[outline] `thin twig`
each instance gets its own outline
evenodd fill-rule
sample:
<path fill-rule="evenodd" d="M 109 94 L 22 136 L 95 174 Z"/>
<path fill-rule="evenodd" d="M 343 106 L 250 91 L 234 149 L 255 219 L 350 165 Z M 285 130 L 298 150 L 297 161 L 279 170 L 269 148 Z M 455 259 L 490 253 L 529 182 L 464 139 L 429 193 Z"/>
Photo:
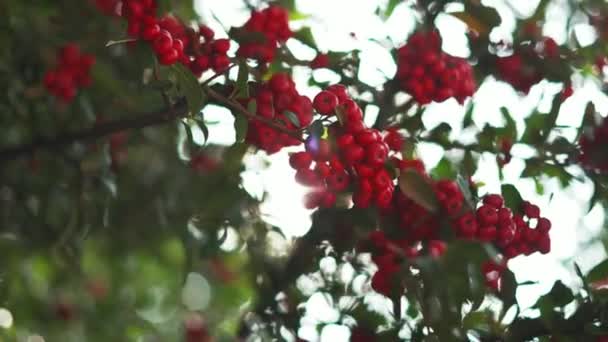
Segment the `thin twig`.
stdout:
<path fill-rule="evenodd" d="M 188 112 L 185 99 L 183 97 L 173 106 L 163 110 L 126 119 L 103 123 L 82 131 L 66 133 L 55 137 L 40 137 L 33 141 L 22 145 L 0 149 L 0 160 L 2 162 L 16 159 L 22 156 L 30 156 L 36 151 L 42 149 L 51 149 L 64 147 L 79 141 L 85 141 L 97 139 L 118 132 L 126 130 L 136 129 L 168 123 L 173 121 L 178 118 L 185 117 Z"/>

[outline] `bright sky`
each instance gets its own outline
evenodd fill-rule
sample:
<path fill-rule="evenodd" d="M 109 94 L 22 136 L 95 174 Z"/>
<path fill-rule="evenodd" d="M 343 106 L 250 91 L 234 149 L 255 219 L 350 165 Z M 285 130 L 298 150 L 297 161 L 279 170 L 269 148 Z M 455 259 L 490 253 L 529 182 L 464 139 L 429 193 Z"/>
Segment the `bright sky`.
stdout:
<path fill-rule="evenodd" d="M 543 214 L 552 220 L 552 252 L 547 255 L 534 255 L 513 260 L 510 265 L 519 281 L 533 280 L 539 284 L 522 287 L 518 290 L 518 299 L 523 307 L 529 307 L 539 295 L 549 290 L 555 280 L 560 279 L 567 284 L 577 285 L 571 261 L 575 261 L 586 271 L 607 256 L 600 243 L 586 244 L 588 240 L 599 233 L 604 219 L 604 211 L 597 207 L 587 215 L 584 206 L 593 191 L 590 183 L 576 183 L 562 191 L 554 180 L 545 181 L 546 196 L 537 196 L 533 181 L 522 181 L 517 179 L 524 166 L 520 159 L 515 158 L 505 169 L 505 182 L 515 184 L 525 198 L 539 204 Z M 373 14 L 380 0 L 308 0 L 297 2 L 301 12 L 311 16 L 305 25 L 310 25 L 321 50 L 345 51 L 357 48 L 362 50 L 360 80 L 377 86 L 384 82 L 384 75 L 392 76 L 396 68 L 386 48 L 367 40 L 371 38 L 399 46 L 404 42 L 414 27 L 416 16 L 403 5 L 399 5 L 390 20 L 383 22 Z M 268 168 L 260 172 L 257 157 L 246 160 L 249 170 L 243 174 L 244 185 L 251 193 L 260 194 L 265 190 L 270 194 L 262 208 L 269 221 L 281 227 L 287 236 L 302 236 L 310 227 L 309 212 L 301 206 L 301 198 L 306 190 L 293 181 L 294 171 L 289 167 L 286 151 L 267 158 L 270 163 Z M 499 107 L 508 107 L 521 129 L 525 118 L 539 102 L 547 109 L 553 93 L 561 90 L 559 85 L 543 84 L 534 88 L 526 98 L 520 96 L 505 84 L 488 79 L 479 89 L 474 99 L 475 103 L 474 120 L 479 127 L 487 122 L 497 125 L 502 125 Z M 578 125 L 582 118 L 583 109 L 589 99 L 593 99 L 598 110 L 604 115 L 608 109 L 608 100 L 599 90 L 595 81 L 577 77 L 573 81 L 576 92 L 562 108 L 558 121 L 560 125 Z M 239 26 L 249 17 L 242 5 L 242 0 L 224 0 L 220 1 L 200 1 L 198 10 L 213 28 L 222 29 L 212 18 L 212 13 L 227 26 Z M 465 25 L 449 15 L 440 15 L 436 21 L 444 39 L 444 50 L 455 55 L 464 56 L 468 54 L 465 35 Z M 225 110 L 215 107 L 204 110 L 208 119 L 221 121 L 211 128 L 211 142 L 229 144 L 235 140 L 230 114 Z M 423 118 L 426 125 L 433 126 L 441 122 L 456 124 L 461 121 L 464 110 L 454 100 L 431 106 Z M 508 9 L 508 3 L 522 14 L 533 12 L 537 2 L 524 0 L 502 1 L 486 1 L 498 7 L 504 22 L 492 35 L 508 36 L 514 25 L 514 20 Z M 498 192 L 500 188 L 495 161 L 492 155 L 484 155 L 474 179 L 488 184 L 481 190 L 489 192 Z M 305 329 L 306 336 L 311 340 L 330 341 L 347 341 L 349 332 L 341 325 L 327 325 L 319 337 L 313 329 Z M 544 28 L 544 33 L 553 37 L 560 43 L 565 41 L 563 16 L 557 6 L 548 10 L 551 20 Z M 322 317 L 306 317 L 304 321 L 335 322 L 331 307 L 314 295 L 309 302 Z M 441 150 L 433 146 L 420 146 L 420 154 L 430 169 L 442 158 Z M 315 53 L 298 43 L 290 42 L 289 46 L 303 59 L 311 59 Z M 576 28 L 581 40 L 593 41 L 588 25 L 581 24 Z M 308 88 L 301 81 L 297 89 L 302 93 L 312 96 L 319 90 Z M 525 148 L 516 146 L 513 152 L 514 156 L 527 154 Z M 302 80 L 308 71 L 295 69 L 296 79 Z M 315 77 L 332 79 L 332 76 L 318 72 Z M 572 132 L 564 132 L 566 137 L 572 136 Z M 352 31 L 358 39 L 350 37 Z"/>

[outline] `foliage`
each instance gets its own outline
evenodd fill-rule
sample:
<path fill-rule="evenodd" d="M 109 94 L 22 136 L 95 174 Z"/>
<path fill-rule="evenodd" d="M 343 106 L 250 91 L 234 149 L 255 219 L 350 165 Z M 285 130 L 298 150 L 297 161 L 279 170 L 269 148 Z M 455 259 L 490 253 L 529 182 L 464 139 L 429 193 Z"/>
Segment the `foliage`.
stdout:
<path fill-rule="evenodd" d="M 595 185 L 589 208 L 608 205 L 608 124 L 589 102 L 578 127 L 562 127 L 559 119 L 578 76 L 604 82 L 608 6 L 602 1 L 567 1 L 567 39 L 562 45 L 543 35 L 542 27 L 550 18 L 547 10 L 560 1 L 541 0 L 530 16 L 515 13 L 516 28 L 509 39 L 496 41 L 490 33 L 503 21 L 498 9 L 473 0 L 385 1 L 374 11 L 380 20 L 391 20 L 406 10 L 416 14 L 415 33 L 389 51 L 399 69 L 378 88 L 359 80 L 362 51 L 323 51 L 318 48 L 311 18 L 298 11 L 298 1 L 243 1 L 253 14 L 244 26 L 227 29 L 228 39 L 215 38 L 190 1 L 104 0 L 82 1 L 1 1 L 0 86 L 7 94 L 0 101 L 0 307 L 9 310 L 15 322 L 5 328 L 0 314 L 0 341 L 27 341 L 36 333 L 49 341 L 233 341 L 297 340 L 307 317 L 316 313 L 310 303 L 321 297 L 338 315 L 317 324 L 316 330 L 333 323 L 349 327 L 353 341 L 422 341 L 571 341 L 604 340 L 608 334 L 607 259 L 584 274 L 576 263 L 571 267 L 582 287 L 576 290 L 559 281 L 528 310 L 522 310 L 515 295 L 522 286 L 508 267 L 510 259 L 549 249 L 546 227 L 544 245 L 535 237 L 545 221 L 513 184 L 501 184 L 501 202 L 491 214 L 509 209 L 509 220 L 522 221 L 521 235 L 502 244 L 494 235 L 484 242 L 480 232 L 467 236 L 462 217 L 484 220 L 479 210 L 490 201 L 483 179 L 475 179 L 482 155 L 495 157 L 501 181 L 503 167 L 516 158 L 524 164 L 519 178 L 534 180 L 540 194 L 548 181 L 556 179 L 562 189 L 581 179 Z M 266 198 L 245 191 L 243 175 L 248 160 L 282 152 L 289 145 L 307 153 L 289 157 L 298 182 L 311 187 L 305 203 L 312 211 L 312 227 L 303 237 L 291 238 L 267 221 L 259 208 Z M 561 84 L 562 90 L 519 123 L 508 108 L 501 108 L 502 123 L 478 125 L 471 90 L 491 78 L 511 84 L 522 96 L 543 81 Z M 434 29 L 439 16 L 450 15 L 465 23 L 471 56 L 458 59 L 441 50 L 441 36 Z M 375 144 L 390 146 L 378 161 L 368 156 L 352 157 L 338 139 L 365 130 Z M 446 120 L 432 126 L 423 118 L 431 101 L 455 100 L 465 109 L 460 128 Z M 230 146 L 209 143 L 209 137 L 221 129 L 205 115 L 220 106 L 234 121 L 235 140 Z M 338 190 L 328 182 L 322 186 L 304 175 L 311 162 L 342 172 L 351 182 Z M 89 87 L 67 56 L 66 43 L 75 43 L 83 53 L 95 56 Z M 345 162 L 356 157 L 370 164 L 389 197 L 385 205 L 376 188 L 364 201 L 362 164 Z M 402 217 L 408 211 L 415 212 L 412 232 L 429 218 L 437 228 L 435 235 L 415 238 L 401 231 Z M 317 81 L 314 71 L 294 83 L 291 78 L 297 69 L 329 69 L 345 88 Z M 416 147 L 432 145 L 446 153 L 432 170 L 425 170 Z M 48 76 L 50 69 L 68 73 L 79 86 L 73 98 L 61 92 L 62 82 Z M 583 16 L 600 39 L 582 47 L 574 28 Z M 379 115 L 369 130 L 353 117 L 376 107 Z M 164 46 L 145 29 L 155 25 L 178 44 Z M 317 56 L 313 61 L 300 59 L 289 42 L 298 41 Z M 453 212 L 444 187 L 450 185 L 460 203 Z M 305 85 L 322 95 L 324 99 L 304 97 Z M 520 157 L 512 146 L 533 151 Z M 406 204 L 392 206 L 401 197 Z"/>

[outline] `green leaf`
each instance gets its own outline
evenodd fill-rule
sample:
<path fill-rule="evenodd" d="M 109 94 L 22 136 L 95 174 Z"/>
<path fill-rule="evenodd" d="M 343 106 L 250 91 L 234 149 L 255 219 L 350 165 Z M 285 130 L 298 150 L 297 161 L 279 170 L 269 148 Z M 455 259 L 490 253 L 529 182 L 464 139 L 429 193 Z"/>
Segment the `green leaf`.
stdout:
<path fill-rule="evenodd" d="M 205 143 L 208 141 L 209 137 L 209 130 L 206 124 L 203 120 L 197 120 L 198 126 L 201 130 L 203 134 Z"/>
<path fill-rule="evenodd" d="M 452 164 L 449 160 L 444 157 L 440 161 L 436 167 L 431 171 L 431 175 L 435 178 L 440 179 L 454 179 L 456 176 L 456 172 Z"/>
<path fill-rule="evenodd" d="M 462 175 L 458 174 L 456 178 L 456 181 L 463 195 L 465 200 L 465 204 L 472 210 L 476 208 L 476 204 L 477 200 L 473 195 L 471 191 L 471 188 L 469 183 Z"/>
<path fill-rule="evenodd" d="M 591 269 L 588 273 L 585 279 L 589 282 L 595 282 L 608 278 L 608 259 L 603 261 Z"/>
<path fill-rule="evenodd" d="M 517 304 L 516 295 L 517 286 L 518 286 L 514 273 L 510 270 L 506 269 L 501 276 L 501 288 L 498 296 L 503 302 L 502 314 L 506 313 L 509 308 L 515 304 Z"/>
<path fill-rule="evenodd" d="M 291 111 L 286 110 L 286 111 L 283 112 L 284 116 L 288 118 L 287 119 L 297 127 L 301 127 L 301 123 L 300 123 L 299 119 L 296 114 Z"/>
<path fill-rule="evenodd" d="M 482 35 L 487 35 L 492 29 L 500 24 L 501 20 L 500 16 L 495 8 L 483 6 L 479 2 L 467 1 L 465 4 L 465 11 L 459 12 L 449 13 L 464 22 L 468 27 L 470 29 Z"/>
<path fill-rule="evenodd" d="M 506 107 L 501 107 L 500 110 L 506 122 L 506 124 L 502 131 L 502 132 L 501 136 L 510 138 L 511 140 L 515 140 L 517 137 L 516 121 L 513 119 L 509 111 Z"/>
<path fill-rule="evenodd" d="M 463 120 L 463 127 L 465 128 L 473 125 L 474 123 L 472 117 L 474 111 L 474 107 L 475 107 L 473 102 L 470 102 L 470 106 L 469 104 L 467 111 L 465 113 Z"/>
<path fill-rule="evenodd" d="M 435 212 L 440 208 L 432 185 L 422 176 L 418 172 L 411 170 L 404 170 L 399 177 L 399 186 L 403 194 L 404 194 L 418 204 L 426 209 L 430 212 Z"/>
<path fill-rule="evenodd" d="M 234 126 L 236 134 L 236 142 L 243 142 L 245 139 L 247 134 L 248 128 L 248 119 L 243 115 L 237 113 L 235 116 Z M 256 112 L 254 111 L 249 110 L 251 107 L 255 107 L 255 101 L 253 100 L 249 102 L 248 108 L 249 112 Z"/>
<path fill-rule="evenodd" d="M 237 99 L 245 98 L 249 98 L 249 88 L 248 84 L 249 74 L 249 68 L 245 60 L 241 60 L 238 64 L 239 64 L 239 68 L 237 78 L 235 91 L 235 95 Z"/>
<path fill-rule="evenodd" d="M 190 272 L 187 277 L 186 281 L 181 294 L 182 303 L 188 310 L 195 311 L 204 310 L 208 305 L 211 297 L 210 294 L 210 287 L 208 282 L 200 273 Z"/>
<path fill-rule="evenodd" d="M 297 39 L 298 40 L 304 44 L 316 50 L 317 50 L 317 48 L 315 40 L 311 30 L 309 27 L 305 27 L 295 32 L 294 33 L 293 38 Z"/>
<path fill-rule="evenodd" d="M 472 329 L 479 330 L 488 331 L 490 327 L 488 322 L 492 322 L 491 312 L 485 311 L 475 311 L 467 314 L 463 319 L 462 325 L 464 329 L 468 330 Z"/>
<path fill-rule="evenodd" d="M 192 73 L 192 72 L 179 62 L 171 66 L 171 68 L 177 77 L 180 89 L 187 99 L 189 111 L 191 115 L 197 115 L 203 107 L 205 103 L 205 97 L 198 80 Z"/>
<path fill-rule="evenodd" d="M 402 0 L 389 0 L 383 13 L 382 14 L 382 15 L 384 19 L 388 19 L 391 16 L 398 4 L 402 2 Z"/>
<path fill-rule="evenodd" d="M 520 212 L 523 200 L 519 192 L 515 186 L 511 184 L 504 184 L 501 188 L 502 195 L 505 201 L 505 206 L 509 208 L 515 212 Z"/>

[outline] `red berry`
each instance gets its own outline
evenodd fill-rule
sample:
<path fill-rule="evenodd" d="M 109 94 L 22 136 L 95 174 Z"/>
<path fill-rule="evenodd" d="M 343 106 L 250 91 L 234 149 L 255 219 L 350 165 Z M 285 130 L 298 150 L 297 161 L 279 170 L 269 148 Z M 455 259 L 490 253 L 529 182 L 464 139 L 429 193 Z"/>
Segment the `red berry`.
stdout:
<path fill-rule="evenodd" d="M 327 185 L 330 189 L 337 192 L 342 191 L 343 191 L 348 187 L 349 183 L 349 177 L 347 173 L 345 172 L 333 172 L 326 178 Z"/>
<path fill-rule="evenodd" d="M 366 147 L 365 152 L 366 162 L 374 166 L 379 166 L 383 165 L 386 160 L 388 156 L 388 147 L 382 142 L 375 142 Z"/>
<path fill-rule="evenodd" d="M 306 152 L 296 152 L 298 153 L 291 154 L 289 160 L 290 165 L 296 170 L 305 169 L 309 168 L 312 162 L 312 157 L 310 153 Z"/>
<path fill-rule="evenodd" d="M 330 86 L 325 89 L 338 97 L 339 101 L 340 104 L 349 99 L 349 97 L 348 92 L 346 87 L 340 84 L 336 84 Z"/>
<path fill-rule="evenodd" d="M 175 63 L 178 61 L 179 57 L 178 51 L 174 49 L 170 49 L 159 56 L 159 60 L 160 64 L 165 65 L 170 65 Z"/>
<path fill-rule="evenodd" d="M 539 218 L 537 223 L 536 228 L 540 233 L 545 234 L 551 229 L 551 222 L 547 219 L 543 217 Z"/>
<path fill-rule="evenodd" d="M 321 114 L 326 115 L 332 115 L 335 109 L 338 104 L 338 97 L 332 93 L 328 91 L 323 91 L 316 95 L 313 101 L 313 106 L 315 110 Z"/>
<path fill-rule="evenodd" d="M 313 69 L 326 68 L 329 66 L 329 58 L 327 54 L 318 54 L 310 63 L 310 67 Z"/>
<path fill-rule="evenodd" d="M 502 196 L 495 194 L 488 194 L 490 195 L 486 195 L 483 199 L 483 203 L 487 205 L 491 206 L 496 209 L 500 209 L 503 205 L 504 201 Z"/>
<path fill-rule="evenodd" d="M 488 242 L 495 240 L 497 236 L 497 230 L 495 226 L 484 226 L 486 227 L 481 227 L 478 232 L 478 236 L 480 240 Z"/>
<path fill-rule="evenodd" d="M 230 40 L 228 39 L 217 39 L 212 42 L 212 49 L 215 53 L 220 54 L 224 54 L 229 50 L 230 46 Z"/>
<path fill-rule="evenodd" d="M 497 212 L 495 208 L 488 205 L 482 205 L 481 207 L 477 209 L 477 218 L 480 223 L 482 226 L 495 225 L 498 223 L 498 216 Z"/>
<path fill-rule="evenodd" d="M 224 55 L 217 55 L 211 59 L 211 63 L 212 67 L 215 72 L 222 72 L 226 70 L 230 64 L 230 61 L 228 57 Z"/>
<path fill-rule="evenodd" d="M 352 144 L 354 145 L 350 145 L 344 150 L 343 155 L 345 163 L 349 165 L 352 165 L 362 160 L 365 156 L 365 151 L 361 146 Z"/>
<path fill-rule="evenodd" d="M 154 24 L 149 26 L 145 26 L 142 31 L 142 37 L 144 40 L 151 41 L 155 39 L 157 37 L 161 30 L 160 26 L 158 24 Z"/>
<path fill-rule="evenodd" d="M 523 210 L 525 215 L 530 218 L 539 218 L 540 214 L 540 210 L 538 206 L 535 205 L 528 202 L 524 202 L 522 206 L 523 206 Z"/>
<path fill-rule="evenodd" d="M 278 73 L 273 75 L 269 82 L 270 87 L 275 94 L 279 93 L 283 93 L 288 91 L 293 88 L 293 82 L 288 74 L 282 73 Z"/>
<path fill-rule="evenodd" d="M 401 134 L 394 130 L 390 130 L 386 136 L 384 137 L 384 141 L 388 146 L 390 150 L 398 152 L 402 150 L 403 146 L 405 140 Z"/>
<path fill-rule="evenodd" d="M 170 52 L 173 48 L 173 39 L 172 34 L 165 30 L 161 30 L 156 38 L 153 42 L 153 47 L 157 54 L 163 55 L 162 54 Z"/>
<path fill-rule="evenodd" d="M 80 50 L 77 44 L 72 43 L 65 46 L 61 49 L 61 56 L 60 54 L 61 63 L 68 66 L 75 66 L 79 63 L 80 57 Z"/>

